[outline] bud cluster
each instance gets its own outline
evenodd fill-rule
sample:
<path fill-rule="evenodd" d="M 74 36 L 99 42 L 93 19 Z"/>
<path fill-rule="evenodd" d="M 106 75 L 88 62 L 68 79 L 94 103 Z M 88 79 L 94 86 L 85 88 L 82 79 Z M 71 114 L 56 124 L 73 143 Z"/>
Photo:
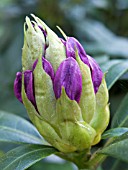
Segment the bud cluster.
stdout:
<path fill-rule="evenodd" d="M 42 136 L 52 145 L 62 152 L 67 153 L 69 152 L 80 151 L 87 149 L 96 144 L 100 141 L 101 135 L 108 125 L 109 119 L 108 92 L 105 81 L 105 78 L 99 66 L 94 59 L 87 54 L 81 44 L 75 38 L 64 35 L 65 40 L 58 37 L 45 23 L 35 16 L 33 15 L 35 21 L 31 21 L 27 16 L 24 28 L 24 44 L 22 54 L 22 72 L 17 72 L 14 84 L 14 92 L 19 101 L 23 103 L 33 124 L 35 125 Z"/>

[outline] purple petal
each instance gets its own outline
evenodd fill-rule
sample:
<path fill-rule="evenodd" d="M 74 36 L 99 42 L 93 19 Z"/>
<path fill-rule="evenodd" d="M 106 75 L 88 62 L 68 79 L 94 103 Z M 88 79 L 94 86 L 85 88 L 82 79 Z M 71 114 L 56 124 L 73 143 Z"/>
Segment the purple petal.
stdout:
<path fill-rule="evenodd" d="M 42 58 L 42 64 L 43 68 L 47 74 L 51 77 L 51 78 L 53 82 L 54 76 L 54 71 L 52 66 L 50 62 L 43 57 Z M 33 70 L 34 70 L 38 61 L 38 59 L 34 62 L 33 66 Z"/>
<path fill-rule="evenodd" d="M 33 72 L 37 64 L 38 60 L 37 58 L 33 64 L 32 69 Z"/>
<path fill-rule="evenodd" d="M 82 90 L 82 78 L 79 66 L 76 61 L 76 60 L 71 57 L 70 57 L 61 63 L 57 71 L 54 79 L 54 83 L 53 86 L 55 95 L 57 99 L 61 96 L 61 92 L 62 86 L 64 86 L 66 93 L 71 100 L 77 100 L 75 101 L 79 102 Z"/>
<path fill-rule="evenodd" d="M 46 40 L 47 34 L 46 30 L 43 29 L 42 26 L 38 25 L 38 26 L 42 32 L 45 38 L 45 42 Z M 47 48 L 48 46 L 46 43 L 43 48 L 44 48 L 44 52 Z M 32 21 L 33 28 L 35 25 Z"/>
<path fill-rule="evenodd" d="M 72 37 L 68 37 L 67 41 L 65 42 L 64 40 L 62 41 L 63 43 L 66 47 L 66 53 L 67 57 L 71 57 L 75 58 L 75 52 L 76 54 L 75 50 L 76 51 L 75 49 L 79 50 L 78 51 L 78 53 L 82 61 L 90 67 L 92 79 L 95 93 L 97 92 L 102 80 L 103 74 L 99 66 L 93 58 L 87 55 L 84 49 L 80 43 L 74 38 Z"/>
<path fill-rule="evenodd" d="M 47 31 L 43 29 L 39 24 L 38 26 L 42 32 L 45 38 L 45 42 L 46 41 L 47 33 Z M 45 52 L 46 50 L 48 46 L 48 45 L 49 44 L 45 43 L 44 50 Z"/>
<path fill-rule="evenodd" d="M 67 41 L 66 42 L 66 53 L 67 57 L 71 57 L 76 58 L 75 55 L 76 57 L 76 48 L 78 51 L 78 53 L 81 59 L 85 64 L 89 65 L 88 59 L 85 51 L 81 44 L 80 44 L 78 40 L 77 40 L 73 37 L 68 37 Z"/>
<path fill-rule="evenodd" d="M 103 73 L 100 68 L 96 61 L 91 57 L 87 55 L 87 56 L 89 60 L 89 62 L 91 73 L 93 84 L 95 93 L 97 93 L 98 90 L 101 83 L 103 77 Z"/>
<path fill-rule="evenodd" d="M 54 76 L 54 71 L 52 66 L 50 62 L 44 58 L 42 58 L 43 67 L 46 73 L 51 77 L 51 78 L 53 82 Z"/>
<path fill-rule="evenodd" d="M 22 84 L 22 73 L 21 72 L 17 72 L 16 77 L 14 81 L 14 93 L 16 97 L 19 101 L 23 103 L 22 100 L 21 92 Z"/>
<path fill-rule="evenodd" d="M 42 26 L 38 25 L 38 26 L 44 35 L 45 39 L 47 35 L 46 29 L 45 31 L 42 27 Z"/>
<path fill-rule="evenodd" d="M 66 46 L 66 41 L 61 38 L 60 37 L 61 42 L 65 45 L 63 46 Z"/>
<path fill-rule="evenodd" d="M 24 81 L 25 91 L 28 98 L 30 100 L 35 107 L 36 105 L 34 94 L 34 89 L 33 84 L 34 86 L 33 78 L 33 74 L 31 70 L 28 70 L 24 72 Z"/>

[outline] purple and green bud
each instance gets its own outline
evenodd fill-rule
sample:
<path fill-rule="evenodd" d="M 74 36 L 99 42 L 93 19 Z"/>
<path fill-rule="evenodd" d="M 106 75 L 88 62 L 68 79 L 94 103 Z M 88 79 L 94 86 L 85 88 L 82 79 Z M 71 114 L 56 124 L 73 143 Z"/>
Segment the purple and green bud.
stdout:
<path fill-rule="evenodd" d="M 99 66 L 93 58 L 86 54 L 85 50 L 84 49 L 80 43 L 75 38 L 71 37 L 67 37 L 67 40 L 66 41 L 62 40 L 62 41 L 66 48 L 66 53 L 67 57 L 72 57 L 76 59 L 76 49 L 78 50 L 78 54 L 80 58 L 84 63 L 90 67 L 92 78 L 94 89 L 95 93 L 97 93 L 97 92 L 102 80 L 103 74 Z"/>
<path fill-rule="evenodd" d="M 23 73 L 24 75 L 24 83 L 25 91 L 29 100 L 31 101 L 33 105 L 36 105 L 35 101 L 34 92 L 34 85 L 33 74 L 31 70 L 28 70 Z"/>
<path fill-rule="evenodd" d="M 62 62 L 56 72 L 53 85 L 54 93 L 55 93 L 56 99 L 60 98 L 62 91 L 62 87 L 64 87 L 67 95 L 71 100 L 77 100 L 75 101 L 79 102 L 82 90 L 82 78 L 79 66 L 75 59 L 71 58 L 68 58 Z"/>
<path fill-rule="evenodd" d="M 14 93 L 18 100 L 23 103 L 33 124 L 35 125 L 42 136 L 52 145 L 62 152 L 66 153 L 88 149 L 93 145 L 99 142 L 101 138 L 101 135 L 107 126 L 109 121 L 108 92 L 103 74 L 99 66 L 93 58 L 87 55 L 81 44 L 74 37 L 68 37 L 64 40 L 60 39 L 45 23 L 35 16 L 32 15 L 36 21 L 31 21 L 27 16 L 24 31 L 24 43 L 22 55 L 22 73 L 20 72 L 16 73 L 16 78 L 14 82 Z"/>

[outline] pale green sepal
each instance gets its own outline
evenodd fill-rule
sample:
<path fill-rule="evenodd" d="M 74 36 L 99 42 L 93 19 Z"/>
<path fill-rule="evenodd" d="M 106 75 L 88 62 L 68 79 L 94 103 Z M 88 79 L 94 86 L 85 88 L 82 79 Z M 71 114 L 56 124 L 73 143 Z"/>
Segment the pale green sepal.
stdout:
<path fill-rule="evenodd" d="M 57 100 L 56 105 L 56 112 L 58 117 L 58 121 L 61 122 L 70 121 L 72 122 L 83 121 L 80 108 L 78 104 L 75 100 L 70 100 L 68 96 L 66 94 L 64 87 L 62 87 L 62 90 L 60 98 Z"/>
<path fill-rule="evenodd" d="M 29 100 L 26 94 L 24 86 L 24 75 L 22 75 L 22 97 L 23 103 L 27 111 L 32 122 L 35 123 L 34 120 L 35 122 L 35 117 L 38 117 L 38 119 L 42 119 L 40 115 L 36 110 L 34 106 Z"/>
<path fill-rule="evenodd" d="M 23 71 L 27 70 L 31 70 L 32 68 L 32 66 L 34 62 L 38 57 L 43 55 L 44 54 L 45 40 L 44 36 L 42 32 L 36 23 L 34 21 L 34 28 L 29 18 L 27 16 L 26 18 L 26 22 L 24 26 L 24 45 L 22 51 L 22 67 Z M 26 31 L 26 24 L 28 28 L 27 29 Z"/>
<path fill-rule="evenodd" d="M 62 141 L 63 141 L 68 144 L 75 147 L 76 149 L 73 151 L 78 150 L 83 150 L 90 147 L 96 134 L 94 129 L 88 124 L 86 123 L 82 120 L 81 111 L 79 107 L 79 106 L 75 100 L 70 100 L 66 94 L 64 88 L 62 88 L 62 92 L 61 96 L 57 101 L 56 108 L 56 112 L 58 116 L 58 127 L 60 130 L 61 135 L 62 137 Z"/>
<path fill-rule="evenodd" d="M 109 97 L 108 95 L 108 91 L 105 79 L 105 75 L 104 75 L 100 86 L 97 93 L 96 94 L 96 107 L 99 108 L 99 107 L 102 108 L 107 105 Z"/>
<path fill-rule="evenodd" d="M 47 60 L 51 63 L 53 67 L 55 72 L 56 72 L 57 68 L 59 67 L 60 63 L 66 59 L 66 53 L 64 44 L 63 44 L 58 36 L 47 26 L 44 22 L 34 15 L 32 14 L 33 17 L 38 24 L 42 26 L 45 31 L 46 29 L 47 34 L 46 38 L 46 42 L 48 46 L 47 50 L 46 48 L 46 52 L 45 56 Z"/>
<path fill-rule="evenodd" d="M 95 112 L 96 105 L 96 101 L 95 96 L 93 85 L 91 77 L 91 73 L 89 67 L 81 61 L 81 60 L 77 53 L 76 54 L 76 59 L 79 65 L 81 71 L 82 77 L 82 93 L 80 99 L 79 105 L 81 109 L 82 114 L 84 121 L 88 122 L 88 124 L 91 120 Z"/>
<path fill-rule="evenodd" d="M 65 39 L 66 41 L 67 39 L 67 37 L 63 30 L 58 26 L 57 27 L 58 29 Z"/>
<path fill-rule="evenodd" d="M 105 80 L 105 77 L 103 77 L 103 79 L 98 91 L 96 95 L 96 111 L 94 115 L 92 121 L 91 119 L 90 125 L 96 130 L 97 134 L 101 134 L 106 128 L 108 126 L 110 115 L 109 111 L 108 98 L 108 92 Z"/>
<path fill-rule="evenodd" d="M 82 150 L 90 148 L 93 142 L 94 138 L 96 134 L 95 130 L 88 124 L 85 122 L 78 122 L 64 121 L 66 122 L 59 123 L 59 127 L 63 138 L 61 139 L 64 141 L 68 143 L 72 146 L 76 147 L 76 150 L 73 151 L 82 151 Z"/>
<path fill-rule="evenodd" d="M 44 121 L 37 111 L 36 110 L 32 103 L 31 103 L 27 97 L 27 96 L 24 89 L 24 85 L 22 82 L 22 97 L 24 105 L 28 113 L 30 119 L 40 133 L 49 143 L 55 147 L 60 150 L 64 150 L 61 148 L 65 148 L 64 149 L 68 147 L 67 151 L 70 147 L 72 146 L 68 146 L 62 143 L 61 139 L 55 130 L 48 122 Z M 74 151 L 74 148 L 73 149 Z"/>
<path fill-rule="evenodd" d="M 109 103 L 105 108 L 100 110 L 101 109 L 97 110 L 97 116 L 94 117 L 93 121 L 91 121 L 90 125 L 96 130 L 97 134 L 95 139 L 94 140 L 93 145 L 97 144 L 100 140 L 101 139 L 101 135 L 107 127 L 109 123 L 110 118 Z"/>
<path fill-rule="evenodd" d="M 75 146 L 71 146 L 70 143 L 63 141 L 61 136 L 59 132 L 59 129 L 57 129 L 58 127 L 58 123 L 54 123 L 56 124 L 54 126 L 50 124 L 51 122 L 50 123 L 43 119 L 42 115 L 41 117 L 40 115 L 36 110 L 32 103 L 31 103 L 27 97 L 27 96 L 24 89 L 24 75 L 22 78 L 22 99 L 25 107 L 28 113 L 30 119 L 35 126 L 39 132 L 44 138 L 48 142 L 53 146 L 59 150 L 60 151 L 64 153 L 68 153 L 73 152 L 77 150 Z"/>
<path fill-rule="evenodd" d="M 46 121 L 42 121 L 42 123 L 41 121 L 39 126 L 38 124 L 38 129 L 40 133 L 49 143 L 60 151 L 66 153 L 68 153 L 76 151 L 76 148 L 75 147 L 70 145 L 70 143 L 65 142 L 62 137 L 58 134 L 54 127 L 53 127 L 48 123 Z"/>
<path fill-rule="evenodd" d="M 95 137 L 93 141 L 92 146 L 98 144 L 100 142 L 101 138 L 101 133 L 98 133 Z"/>
<path fill-rule="evenodd" d="M 34 80 L 35 96 L 36 102 L 38 110 L 40 114 L 43 118 L 44 119 L 51 123 L 56 124 L 56 116 L 55 111 L 56 105 L 56 101 L 53 89 L 53 86 L 51 78 L 44 70 L 42 64 L 42 58 L 39 58 L 35 69 L 34 70 Z"/>

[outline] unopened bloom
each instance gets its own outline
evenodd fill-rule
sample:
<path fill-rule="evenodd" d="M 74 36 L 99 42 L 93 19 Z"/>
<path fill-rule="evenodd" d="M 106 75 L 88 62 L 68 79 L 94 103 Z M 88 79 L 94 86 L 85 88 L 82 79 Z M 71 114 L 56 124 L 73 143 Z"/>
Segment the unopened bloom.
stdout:
<path fill-rule="evenodd" d="M 93 58 L 87 55 L 81 44 L 73 37 L 68 37 L 64 40 L 60 39 L 46 24 L 37 17 L 33 16 L 35 20 L 31 22 L 27 16 L 26 20 L 24 32 L 25 35 L 22 56 L 22 72 L 17 72 L 14 84 L 14 91 L 15 95 L 25 106 L 32 122 L 36 126 L 40 133 L 48 142 L 59 150 L 65 153 L 84 150 L 89 148 L 100 141 L 101 135 L 107 126 L 109 121 L 108 94 L 104 76 L 99 66 Z"/>

